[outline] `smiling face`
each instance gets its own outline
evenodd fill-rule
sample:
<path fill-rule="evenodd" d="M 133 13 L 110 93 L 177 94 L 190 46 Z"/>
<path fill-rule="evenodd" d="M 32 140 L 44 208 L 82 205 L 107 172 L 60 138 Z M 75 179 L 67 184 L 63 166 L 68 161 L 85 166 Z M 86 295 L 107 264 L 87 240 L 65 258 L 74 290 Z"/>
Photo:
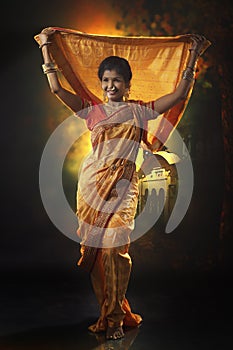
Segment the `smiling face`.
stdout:
<path fill-rule="evenodd" d="M 124 79 L 122 75 L 121 75 L 115 70 L 105 70 L 102 77 L 101 84 L 102 88 L 105 93 L 107 97 L 109 102 L 119 102 L 123 101 L 123 98 L 125 94 L 129 87 L 128 84 L 126 84 Z"/>

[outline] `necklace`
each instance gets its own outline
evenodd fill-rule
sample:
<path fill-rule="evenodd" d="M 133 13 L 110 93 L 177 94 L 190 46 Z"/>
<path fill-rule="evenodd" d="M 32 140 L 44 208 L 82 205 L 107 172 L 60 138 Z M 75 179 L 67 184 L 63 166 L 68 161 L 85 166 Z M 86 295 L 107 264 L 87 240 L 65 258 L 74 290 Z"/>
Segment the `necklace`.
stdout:
<path fill-rule="evenodd" d="M 125 104 L 124 102 L 120 101 L 121 102 L 116 102 L 112 103 L 106 102 L 108 103 L 103 104 L 103 107 L 107 115 L 109 116 L 115 112 L 119 110 L 119 108 Z"/>

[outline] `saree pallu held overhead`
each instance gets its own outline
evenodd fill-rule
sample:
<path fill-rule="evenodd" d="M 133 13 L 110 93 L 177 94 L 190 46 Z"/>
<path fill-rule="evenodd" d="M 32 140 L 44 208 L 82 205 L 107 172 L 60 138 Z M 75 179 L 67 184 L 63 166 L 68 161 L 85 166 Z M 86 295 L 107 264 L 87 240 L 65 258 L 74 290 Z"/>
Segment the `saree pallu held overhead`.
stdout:
<path fill-rule="evenodd" d="M 191 34 L 165 37 L 115 36 L 91 34 L 69 29 L 57 27 L 50 27 L 56 31 L 49 38 L 50 44 L 50 51 L 55 61 L 69 85 L 78 95 L 86 100 L 91 100 L 101 104 L 102 100 L 102 91 L 97 76 L 98 67 L 101 61 L 108 56 L 115 55 L 122 57 L 128 60 L 132 69 L 133 75 L 130 91 L 130 99 L 138 101 L 141 100 L 145 102 L 152 101 L 174 90 L 180 80 L 188 58 L 191 45 Z M 148 128 L 147 143 L 151 150 L 158 139 L 165 143 L 180 120 L 193 90 L 191 85 L 187 98 L 164 114 L 159 123 L 156 123 L 152 120 L 148 122 Z M 203 52 L 211 43 L 207 40 Z M 40 44 L 38 34 L 34 38 Z"/>

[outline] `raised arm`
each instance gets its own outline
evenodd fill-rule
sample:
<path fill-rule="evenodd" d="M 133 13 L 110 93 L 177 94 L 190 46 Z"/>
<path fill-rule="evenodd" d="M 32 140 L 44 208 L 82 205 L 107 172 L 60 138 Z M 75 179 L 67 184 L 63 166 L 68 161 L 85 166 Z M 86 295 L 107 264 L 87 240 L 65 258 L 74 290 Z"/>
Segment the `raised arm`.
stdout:
<path fill-rule="evenodd" d="M 191 86 L 194 82 L 194 75 L 196 63 L 198 58 L 202 52 L 203 46 L 206 41 L 205 37 L 201 35 L 193 35 L 192 38 L 193 42 L 192 47 L 188 50 L 190 50 L 190 55 L 187 66 L 183 73 L 182 78 L 177 87 L 172 93 L 163 96 L 159 98 L 155 101 L 154 106 L 155 110 L 161 114 L 167 111 L 177 104 L 182 100 L 186 98 L 188 93 Z"/>
<path fill-rule="evenodd" d="M 65 105 L 74 112 L 76 112 L 82 109 L 82 101 L 80 97 L 72 92 L 66 89 L 62 86 L 58 77 L 57 70 L 58 70 L 56 66 L 51 57 L 49 50 L 50 43 L 49 36 L 54 33 L 54 29 L 46 28 L 39 34 L 40 42 L 41 42 L 40 46 L 44 63 L 42 66 L 44 73 L 47 77 L 50 89 L 53 94 Z"/>

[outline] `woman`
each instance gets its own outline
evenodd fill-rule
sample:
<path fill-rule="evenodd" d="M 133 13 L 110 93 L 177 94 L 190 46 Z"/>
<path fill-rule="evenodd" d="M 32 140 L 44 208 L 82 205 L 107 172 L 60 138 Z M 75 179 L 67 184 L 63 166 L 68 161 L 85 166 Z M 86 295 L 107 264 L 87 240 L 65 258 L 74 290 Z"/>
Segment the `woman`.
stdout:
<path fill-rule="evenodd" d="M 81 258 L 77 264 L 84 267 L 90 271 L 93 287 L 100 306 L 100 317 L 94 325 L 90 326 L 89 330 L 95 333 L 105 331 L 107 339 L 118 339 L 124 336 L 124 327 L 137 327 L 142 321 L 141 316 L 132 312 L 125 296 L 131 271 L 131 261 L 129 253 L 130 234 L 134 227 L 134 217 L 136 212 L 138 192 L 138 182 L 135 166 L 135 162 L 139 145 L 143 137 L 143 126 L 147 119 L 155 118 L 173 107 L 186 97 L 194 80 L 195 65 L 206 41 L 205 37 L 198 35 L 193 35 L 188 64 L 177 87 L 173 92 L 148 103 L 128 100 L 132 73 L 128 61 L 118 56 L 110 56 L 103 60 L 99 66 L 98 75 L 104 95 L 104 105 L 97 105 L 92 101 L 87 101 L 62 86 L 57 75 L 57 69 L 50 54 L 49 48 L 50 44 L 49 37 L 54 31 L 46 27 L 39 35 L 42 54 L 44 60 L 43 69 L 47 76 L 51 92 L 78 116 L 85 119 L 88 127 L 91 132 L 92 152 L 83 163 L 78 185 L 77 200 L 77 213 L 79 221 L 79 228 L 78 233 L 81 239 Z M 144 112 L 148 106 L 150 112 Z"/>

